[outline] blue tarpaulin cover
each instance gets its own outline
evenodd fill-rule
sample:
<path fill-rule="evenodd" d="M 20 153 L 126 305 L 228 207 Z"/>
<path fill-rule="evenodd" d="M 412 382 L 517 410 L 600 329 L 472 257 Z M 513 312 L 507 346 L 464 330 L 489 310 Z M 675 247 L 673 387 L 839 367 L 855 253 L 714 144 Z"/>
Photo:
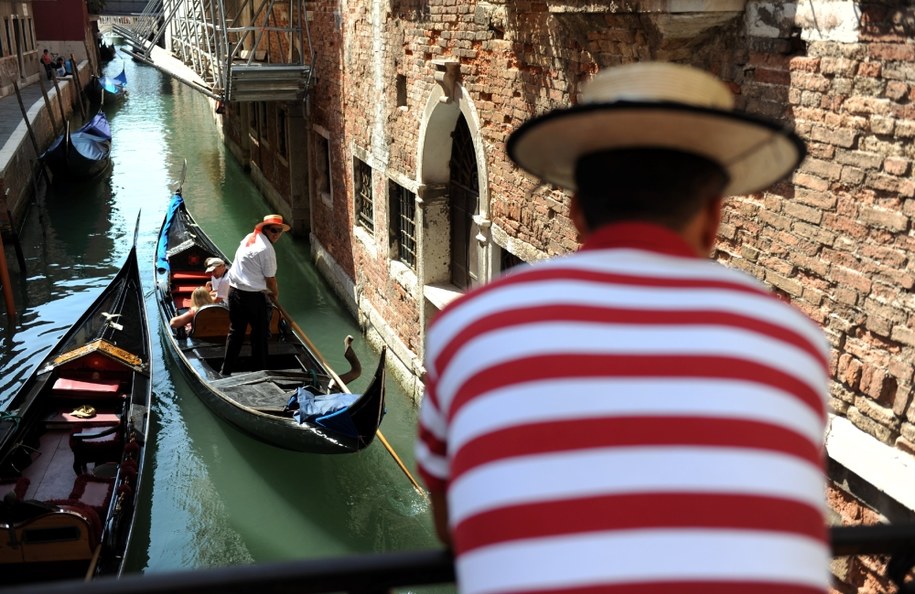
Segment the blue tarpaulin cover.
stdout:
<path fill-rule="evenodd" d="M 174 194 L 166 212 L 166 217 L 163 223 L 163 231 L 160 236 L 156 254 L 157 261 L 156 266 L 160 271 L 167 272 L 170 268 L 167 256 L 168 236 L 168 231 L 174 218 L 175 213 L 184 202 L 181 195 Z"/>
<path fill-rule="evenodd" d="M 106 76 L 104 76 L 99 79 L 99 83 L 106 92 L 116 95 L 122 91 L 124 84 L 126 84 L 126 76 L 122 82 L 120 78 L 113 78 Z"/>
<path fill-rule="evenodd" d="M 318 396 L 304 387 L 299 387 L 290 397 L 286 406 L 287 410 L 294 410 L 293 416 L 301 424 L 308 420 L 313 420 L 319 417 L 330 414 L 348 407 L 358 399 L 360 395 L 345 393 L 338 393 Z"/>
<path fill-rule="evenodd" d="M 110 150 L 110 145 L 108 140 L 88 133 L 72 133 L 70 140 L 71 148 L 87 159 L 96 161 L 104 159 L 107 157 Z"/>
<path fill-rule="evenodd" d="M 83 133 L 87 133 L 105 140 L 111 140 L 112 138 L 110 127 L 110 124 L 103 112 L 99 111 L 95 116 L 80 128 L 77 132 Z"/>

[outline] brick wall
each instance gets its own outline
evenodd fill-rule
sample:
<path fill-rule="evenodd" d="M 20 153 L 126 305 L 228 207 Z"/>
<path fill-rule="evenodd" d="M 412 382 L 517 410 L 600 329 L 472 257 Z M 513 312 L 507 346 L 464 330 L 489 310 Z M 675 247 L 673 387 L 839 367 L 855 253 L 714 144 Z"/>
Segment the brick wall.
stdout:
<path fill-rule="evenodd" d="M 416 150 L 424 101 L 434 85 L 431 59 L 448 56 L 461 61 L 460 82 L 474 99 L 487 158 L 493 224 L 546 255 L 568 251 L 578 245 L 567 219 L 567 196 L 539 185 L 509 164 L 503 149 L 506 136 L 530 115 L 574 102 L 580 83 L 600 67 L 637 59 L 658 59 L 692 63 L 729 81 L 742 108 L 793 124 L 809 145 L 810 155 L 793 178 L 765 193 L 731 199 L 724 217 L 718 258 L 763 280 L 823 325 L 834 347 L 835 410 L 884 443 L 911 449 L 915 438 L 915 412 L 910 412 L 915 324 L 908 313 L 915 273 L 909 234 L 913 193 L 911 140 L 915 132 L 915 107 L 911 103 L 915 46 L 905 28 L 908 11 L 878 4 L 863 4 L 860 42 L 801 41 L 799 27 L 774 36 L 748 36 L 743 15 L 683 38 L 663 30 L 643 12 L 549 12 L 542 3 L 427 2 L 421 13 L 416 2 L 394 2 L 393 12 L 373 14 L 372 2 L 347 2 L 348 12 L 342 15 L 334 2 L 316 2 L 313 29 L 322 41 L 311 121 L 331 132 L 334 190 L 333 208 L 316 212 L 316 235 L 346 272 L 369 273 L 362 265 L 383 267 L 388 254 L 381 240 L 375 253 L 350 249 L 353 147 L 362 152 L 376 171 L 376 232 L 383 235 L 386 213 L 384 180 L 391 172 L 416 178 Z M 402 110 L 395 105 L 394 80 L 399 73 L 408 79 L 408 105 Z"/>
<path fill-rule="evenodd" d="M 904 25 L 912 20 L 912 11 L 865 3 L 861 8 L 861 39 L 856 43 L 828 40 L 810 40 L 802 54 L 784 54 L 778 46 L 750 38 L 749 67 L 752 73 L 741 92 L 752 97 L 787 96 L 786 106 L 747 99 L 747 108 L 774 116 L 787 107 L 787 117 L 808 143 L 809 155 L 792 179 L 773 193 L 733 199 L 724 219 L 719 258 L 766 281 L 823 326 L 833 347 L 833 409 L 868 434 L 888 445 L 913 452 L 912 367 L 915 321 L 911 314 L 915 267 L 912 257 L 911 217 L 915 183 L 912 178 L 912 136 L 915 126 L 912 85 L 915 80 L 915 47 Z"/>

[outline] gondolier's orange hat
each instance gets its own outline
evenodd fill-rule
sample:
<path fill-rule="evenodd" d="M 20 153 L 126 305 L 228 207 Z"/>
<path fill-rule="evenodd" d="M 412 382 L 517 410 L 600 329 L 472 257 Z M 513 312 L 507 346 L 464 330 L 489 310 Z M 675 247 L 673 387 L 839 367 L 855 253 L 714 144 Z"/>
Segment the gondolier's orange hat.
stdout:
<path fill-rule="evenodd" d="M 256 224 L 256 229 L 261 229 L 265 226 L 279 226 L 283 228 L 284 232 L 289 231 L 291 227 L 284 222 L 282 215 L 276 214 L 269 214 L 263 218 L 263 222 Z"/>
<path fill-rule="evenodd" d="M 545 181 L 574 191 L 576 162 L 585 155 L 621 149 L 670 149 L 701 156 L 722 166 L 730 177 L 723 195 L 747 194 L 761 190 L 786 176 L 799 164 L 806 154 L 805 144 L 794 132 L 781 123 L 735 110 L 733 94 L 729 87 L 707 72 L 688 66 L 662 62 L 643 62 L 609 68 L 600 72 L 582 86 L 580 102 L 572 107 L 556 109 L 525 122 L 509 137 L 506 148 L 509 156 L 517 165 Z"/>

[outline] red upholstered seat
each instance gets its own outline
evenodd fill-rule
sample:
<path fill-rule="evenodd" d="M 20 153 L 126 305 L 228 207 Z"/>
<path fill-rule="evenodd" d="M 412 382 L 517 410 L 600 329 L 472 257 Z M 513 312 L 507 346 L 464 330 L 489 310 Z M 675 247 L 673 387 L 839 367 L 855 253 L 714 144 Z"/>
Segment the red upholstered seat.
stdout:
<path fill-rule="evenodd" d="M 197 287 L 203 286 L 203 282 L 198 284 L 175 284 L 172 289 L 172 294 L 191 294 Z"/>
<path fill-rule="evenodd" d="M 211 275 L 203 271 L 199 272 L 193 271 L 180 271 L 172 274 L 172 278 L 173 282 L 196 280 L 202 281 L 201 284 L 209 280 Z"/>
<path fill-rule="evenodd" d="M 120 418 L 117 414 L 109 413 L 97 413 L 94 417 L 88 418 L 84 418 L 75 416 L 68 410 L 53 412 L 45 420 L 45 424 L 50 427 L 72 427 L 77 425 L 83 428 L 105 426 L 110 426 L 119 423 Z"/>
<path fill-rule="evenodd" d="M 119 392 L 120 382 L 116 380 L 98 380 L 92 381 L 71 379 L 67 378 L 58 378 L 52 386 L 53 393 L 57 396 L 61 396 L 77 398 L 96 398 L 116 395 Z"/>

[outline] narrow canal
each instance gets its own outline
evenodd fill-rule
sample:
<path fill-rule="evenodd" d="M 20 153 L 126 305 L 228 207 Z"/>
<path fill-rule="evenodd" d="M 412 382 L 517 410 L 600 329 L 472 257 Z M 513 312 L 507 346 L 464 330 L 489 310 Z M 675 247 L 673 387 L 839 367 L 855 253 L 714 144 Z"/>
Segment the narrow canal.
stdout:
<path fill-rule="evenodd" d="M 155 396 L 152 455 L 144 486 L 146 491 L 129 562 L 129 571 L 147 573 L 383 551 L 421 550 L 438 547 L 425 498 L 416 492 L 380 442 L 354 455 L 320 456 L 288 452 L 256 442 L 213 416 L 198 399 L 165 348 L 151 289 L 155 239 L 173 187 L 187 161 L 183 192 L 193 216 L 224 251 L 232 255 L 238 242 L 269 209 L 255 187 L 221 143 L 206 98 L 156 70 L 120 56 L 105 68 L 113 76 L 125 67 L 130 95 L 123 105 L 106 107 L 113 133 L 112 167 L 106 178 L 88 184 L 53 187 L 29 211 L 22 237 L 27 264 L 26 280 L 18 274 L 14 256 L 8 254 L 21 318 L 0 339 L 0 409 L 43 355 L 107 283 L 125 259 L 139 215 L 138 252 L 147 293 L 148 322 L 152 328 Z M 341 344 L 348 333 L 356 337 L 355 348 L 366 370 L 373 368 L 378 356 L 364 342 L 357 324 L 322 282 L 310 262 L 306 238 L 286 236 L 277 245 L 281 301 L 334 367 L 346 370 Z M 415 472 L 412 448 L 417 413 L 399 386 L 389 378 L 387 412 L 381 430 L 411 472 Z M 368 382 L 367 374 L 351 385 L 356 393 Z"/>

